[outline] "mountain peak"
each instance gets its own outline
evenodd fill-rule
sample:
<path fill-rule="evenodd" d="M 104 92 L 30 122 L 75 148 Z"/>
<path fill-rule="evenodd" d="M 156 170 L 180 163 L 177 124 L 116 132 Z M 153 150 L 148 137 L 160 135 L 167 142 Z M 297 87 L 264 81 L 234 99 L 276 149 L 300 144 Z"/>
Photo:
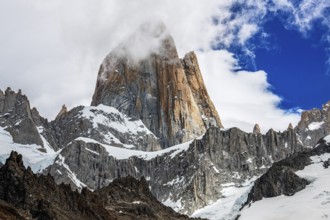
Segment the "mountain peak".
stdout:
<path fill-rule="evenodd" d="M 260 134 L 261 132 L 261 130 L 259 124 L 255 124 L 254 128 L 253 129 L 253 134 Z"/>
<path fill-rule="evenodd" d="M 151 44 L 147 49 L 148 53 L 134 60 L 131 51 L 136 50 L 135 45 L 130 48 L 130 43 L 125 42 L 115 49 L 106 57 L 101 66 L 98 75 L 95 91 L 93 96 L 92 105 L 95 106 L 102 104 L 114 107 L 123 113 L 135 119 L 141 119 L 148 129 L 154 133 L 159 139 L 161 146 L 164 148 L 188 141 L 200 136 L 211 126 L 222 127 L 221 121 L 215 108 L 207 93 L 198 64 L 197 59 L 194 53 L 190 53 L 185 56 L 183 60 L 180 60 L 172 37 L 165 31 L 157 26 L 150 31 L 148 26 L 142 29 L 142 34 L 146 33 L 153 37 Z M 138 38 L 133 35 L 128 41 Z M 119 51 L 126 53 L 118 53 L 118 49 L 121 48 Z M 158 43 L 152 42 L 156 39 Z"/>

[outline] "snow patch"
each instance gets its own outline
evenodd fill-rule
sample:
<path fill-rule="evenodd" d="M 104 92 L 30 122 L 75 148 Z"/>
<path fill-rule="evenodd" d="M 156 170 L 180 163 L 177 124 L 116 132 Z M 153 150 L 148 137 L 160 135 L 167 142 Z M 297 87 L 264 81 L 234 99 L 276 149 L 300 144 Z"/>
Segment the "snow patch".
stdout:
<path fill-rule="evenodd" d="M 86 147 L 85 148 L 86 150 L 94 154 L 99 156 L 99 153 L 90 149 Z"/>
<path fill-rule="evenodd" d="M 115 108 L 107 106 L 101 104 L 97 106 L 84 107 L 81 111 L 81 116 L 92 121 L 94 128 L 98 128 L 98 124 L 99 124 L 114 128 L 118 131 L 122 133 L 128 133 L 137 134 L 141 132 L 152 135 L 154 134 L 145 126 L 141 120 L 133 120 L 119 111 Z"/>
<path fill-rule="evenodd" d="M 180 184 L 184 181 L 184 177 L 182 175 L 181 177 L 177 176 L 177 178 L 173 179 L 169 182 L 163 185 L 168 186 L 179 185 Z"/>
<path fill-rule="evenodd" d="M 327 136 L 323 138 L 326 142 L 328 144 L 330 144 L 330 135 Z"/>
<path fill-rule="evenodd" d="M 321 128 L 324 123 L 324 121 L 320 122 L 313 122 L 308 125 L 308 129 L 311 130 L 316 130 Z"/>
<path fill-rule="evenodd" d="M 191 217 L 198 217 L 205 218 L 211 220 L 229 220 L 233 219 L 237 216 L 242 205 L 246 200 L 249 192 L 253 185 L 253 183 L 258 177 L 254 177 L 244 182 L 241 186 L 238 186 L 232 182 L 226 183 L 221 185 L 223 188 L 221 192 L 222 196 L 214 203 L 205 207 L 194 212 Z"/>
<path fill-rule="evenodd" d="M 149 152 L 135 150 L 131 150 L 123 148 L 116 147 L 104 144 L 101 143 L 92 139 L 83 137 L 78 137 L 80 138 L 75 139 L 75 141 L 82 141 L 86 143 L 95 143 L 100 145 L 104 147 L 109 154 L 109 155 L 114 157 L 117 159 L 122 160 L 127 159 L 134 156 L 141 158 L 145 160 L 150 160 L 157 157 L 158 156 L 162 156 L 162 155 L 171 153 L 169 157 L 173 158 L 180 153 L 187 150 L 189 146 L 193 141 L 186 142 L 172 147 L 157 151 Z"/>
<path fill-rule="evenodd" d="M 143 202 L 139 201 L 134 201 L 131 203 L 136 204 L 141 204 Z"/>
<path fill-rule="evenodd" d="M 163 201 L 162 203 L 166 206 L 170 207 L 174 210 L 177 211 L 181 210 L 182 207 L 181 198 L 179 200 L 175 201 L 171 200 L 171 196 L 173 195 L 170 194 L 167 200 Z"/>
<path fill-rule="evenodd" d="M 41 137 L 44 144 L 44 147 L 34 144 L 26 145 L 22 144 L 14 143 L 12 137 L 9 132 L 8 132 L 2 127 L 0 127 L 0 161 L 3 165 L 6 161 L 6 160 L 10 155 L 11 151 L 15 151 L 23 155 L 23 160 L 25 167 L 30 167 L 34 173 L 42 172 L 46 168 L 53 163 L 56 157 L 60 152 L 60 151 L 55 152 L 48 142 L 45 139 L 41 134 Z M 43 151 L 38 150 L 42 149 Z"/>
<path fill-rule="evenodd" d="M 65 162 L 65 158 L 61 155 L 59 153 L 58 158 L 55 163 L 61 166 L 67 170 L 67 172 L 68 176 L 73 183 L 79 188 L 81 189 L 82 188 L 88 186 L 79 180 L 74 172 L 72 172 L 68 165 Z"/>

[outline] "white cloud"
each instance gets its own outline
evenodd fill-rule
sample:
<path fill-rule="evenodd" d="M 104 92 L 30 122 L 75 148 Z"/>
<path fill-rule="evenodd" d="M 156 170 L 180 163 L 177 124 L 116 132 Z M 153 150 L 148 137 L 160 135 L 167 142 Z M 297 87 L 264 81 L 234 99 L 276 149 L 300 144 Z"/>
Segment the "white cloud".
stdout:
<path fill-rule="evenodd" d="M 208 1 L 192 0 L 165 1 L 143 0 L 136 1 L 126 0 L 77 0 L 67 1 L 61 0 L 53 1 L 33 0 L 35 1 L 11 0 L 2 3 L 0 10 L 0 88 L 4 89 L 7 85 L 15 89 L 21 88 L 29 97 L 33 106 L 37 107 L 43 115 L 53 118 L 64 103 L 71 107 L 80 104 L 88 105 L 91 99 L 95 84 L 99 66 L 106 55 L 121 42 L 133 34 L 141 24 L 147 21 L 162 20 L 174 38 L 180 55 L 192 50 L 199 51 L 198 55 L 208 89 L 217 107 L 226 127 L 237 126 L 250 131 L 255 123 L 259 123 L 264 131 L 271 127 L 284 130 L 289 122 L 296 123 L 297 115 L 285 112 L 277 107 L 281 99 L 270 91 L 266 73 L 261 71 L 254 72 L 234 71 L 237 66 L 237 62 L 227 50 L 211 51 L 211 47 L 221 44 L 226 49 L 234 44 L 244 47 L 251 37 L 262 30 L 263 18 L 271 11 L 275 13 L 282 11 L 290 14 L 291 24 L 298 26 L 307 31 L 314 20 L 324 17 L 323 8 L 329 6 L 328 0 L 318 0 L 316 4 L 306 0 L 297 8 L 288 0 L 266 1 L 240 0 L 212 0 Z M 235 15 L 231 10 L 234 4 L 242 5 L 243 9 Z M 246 49 L 249 56 L 253 58 L 253 51 Z M 139 53 L 144 51 L 139 48 Z"/>
<path fill-rule="evenodd" d="M 260 126 L 262 131 L 265 132 L 271 128 L 278 130 L 283 130 L 287 128 L 290 123 L 296 124 L 300 118 L 297 114 L 284 111 L 276 107 L 282 99 L 269 91 L 270 84 L 267 81 L 267 74 L 263 71 L 250 72 L 244 71 L 236 71 L 232 68 L 238 64 L 232 54 L 227 51 L 224 50 L 220 51 L 210 51 L 202 53 L 198 53 L 201 69 L 204 74 L 205 82 L 212 100 L 215 104 L 222 119 L 225 127 L 238 127 L 250 133 L 257 122 Z"/>

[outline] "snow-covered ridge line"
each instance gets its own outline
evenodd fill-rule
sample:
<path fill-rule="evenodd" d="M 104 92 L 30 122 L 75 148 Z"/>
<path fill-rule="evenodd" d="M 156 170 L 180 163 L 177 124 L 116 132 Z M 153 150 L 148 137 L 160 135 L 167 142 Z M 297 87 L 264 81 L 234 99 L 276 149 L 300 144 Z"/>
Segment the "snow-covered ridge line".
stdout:
<path fill-rule="evenodd" d="M 74 140 L 75 141 L 82 141 L 86 143 L 94 143 L 98 144 L 102 146 L 106 149 L 110 156 L 112 156 L 120 160 L 128 159 L 131 157 L 137 157 L 141 158 L 145 160 L 150 160 L 159 156 L 170 153 L 170 157 L 173 158 L 178 154 L 184 151 L 188 150 L 189 146 L 193 141 L 194 140 L 177 145 L 173 146 L 169 148 L 157 151 L 149 152 L 141 151 L 137 150 L 133 150 L 122 148 L 112 146 L 103 144 L 93 139 L 83 137 L 79 137 Z"/>
<path fill-rule="evenodd" d="M 116 108 L 101 104 L 97 106 L 84 106 L 83 110 L 81 110 L 81 116 L 92 121 L 95 128 L 97 128 L 99 124 L 103 124 L 108 126 L 114 128 L 120 132 L 127 133 L 138 134 L 139 132 L 143 132 L 147 134 L 154 135 L 144 124 L 140 119 L 134 120 L 117 110 Z"/>

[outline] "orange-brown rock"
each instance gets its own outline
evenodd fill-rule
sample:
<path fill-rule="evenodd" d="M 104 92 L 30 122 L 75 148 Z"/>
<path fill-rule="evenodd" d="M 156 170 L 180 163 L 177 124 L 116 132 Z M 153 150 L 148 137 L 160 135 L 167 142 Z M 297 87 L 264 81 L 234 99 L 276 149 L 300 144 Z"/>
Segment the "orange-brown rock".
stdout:
<path fill-rule="evenodd" d="M 197 59 L 194 53 L 189 53 L 182 61 L 180 60 L 172 37 L 166 35 L 160 42 L 159 48 L 142 59 L 134 59 L 128 54 L 122 52 L 126 50 L 123 46 L 116 49 L 107 56 L 101 66 L 98 75 L 95 92 L 93 96 L 92 105 L 102 104 L 114 107 L 133 118 L 141 119 L 144 123 L 159 139 L 161 146 L 164 148 L 193 139 L 203 134 L 209 126 L 213 126 L 222 127 L 221 121 L 215 108 L 209 97 L 203 81 L 201 73 L 198 66 Z"/>
<path fill-rule="evenodd" d="M 184 69 L 190 89 L 193 95 L 193 97 L 198 107 L 204 121 L 204 123 L 207 127 L 212 126 L 216 126 L 223 127 L 219 116 L 209 96 L 203 80 L 202 76 L 196 56 L 194 52 L 189 52 L 191 53 L 186 54 L 182 61 L 182 66 L 183 64 Z"/>

